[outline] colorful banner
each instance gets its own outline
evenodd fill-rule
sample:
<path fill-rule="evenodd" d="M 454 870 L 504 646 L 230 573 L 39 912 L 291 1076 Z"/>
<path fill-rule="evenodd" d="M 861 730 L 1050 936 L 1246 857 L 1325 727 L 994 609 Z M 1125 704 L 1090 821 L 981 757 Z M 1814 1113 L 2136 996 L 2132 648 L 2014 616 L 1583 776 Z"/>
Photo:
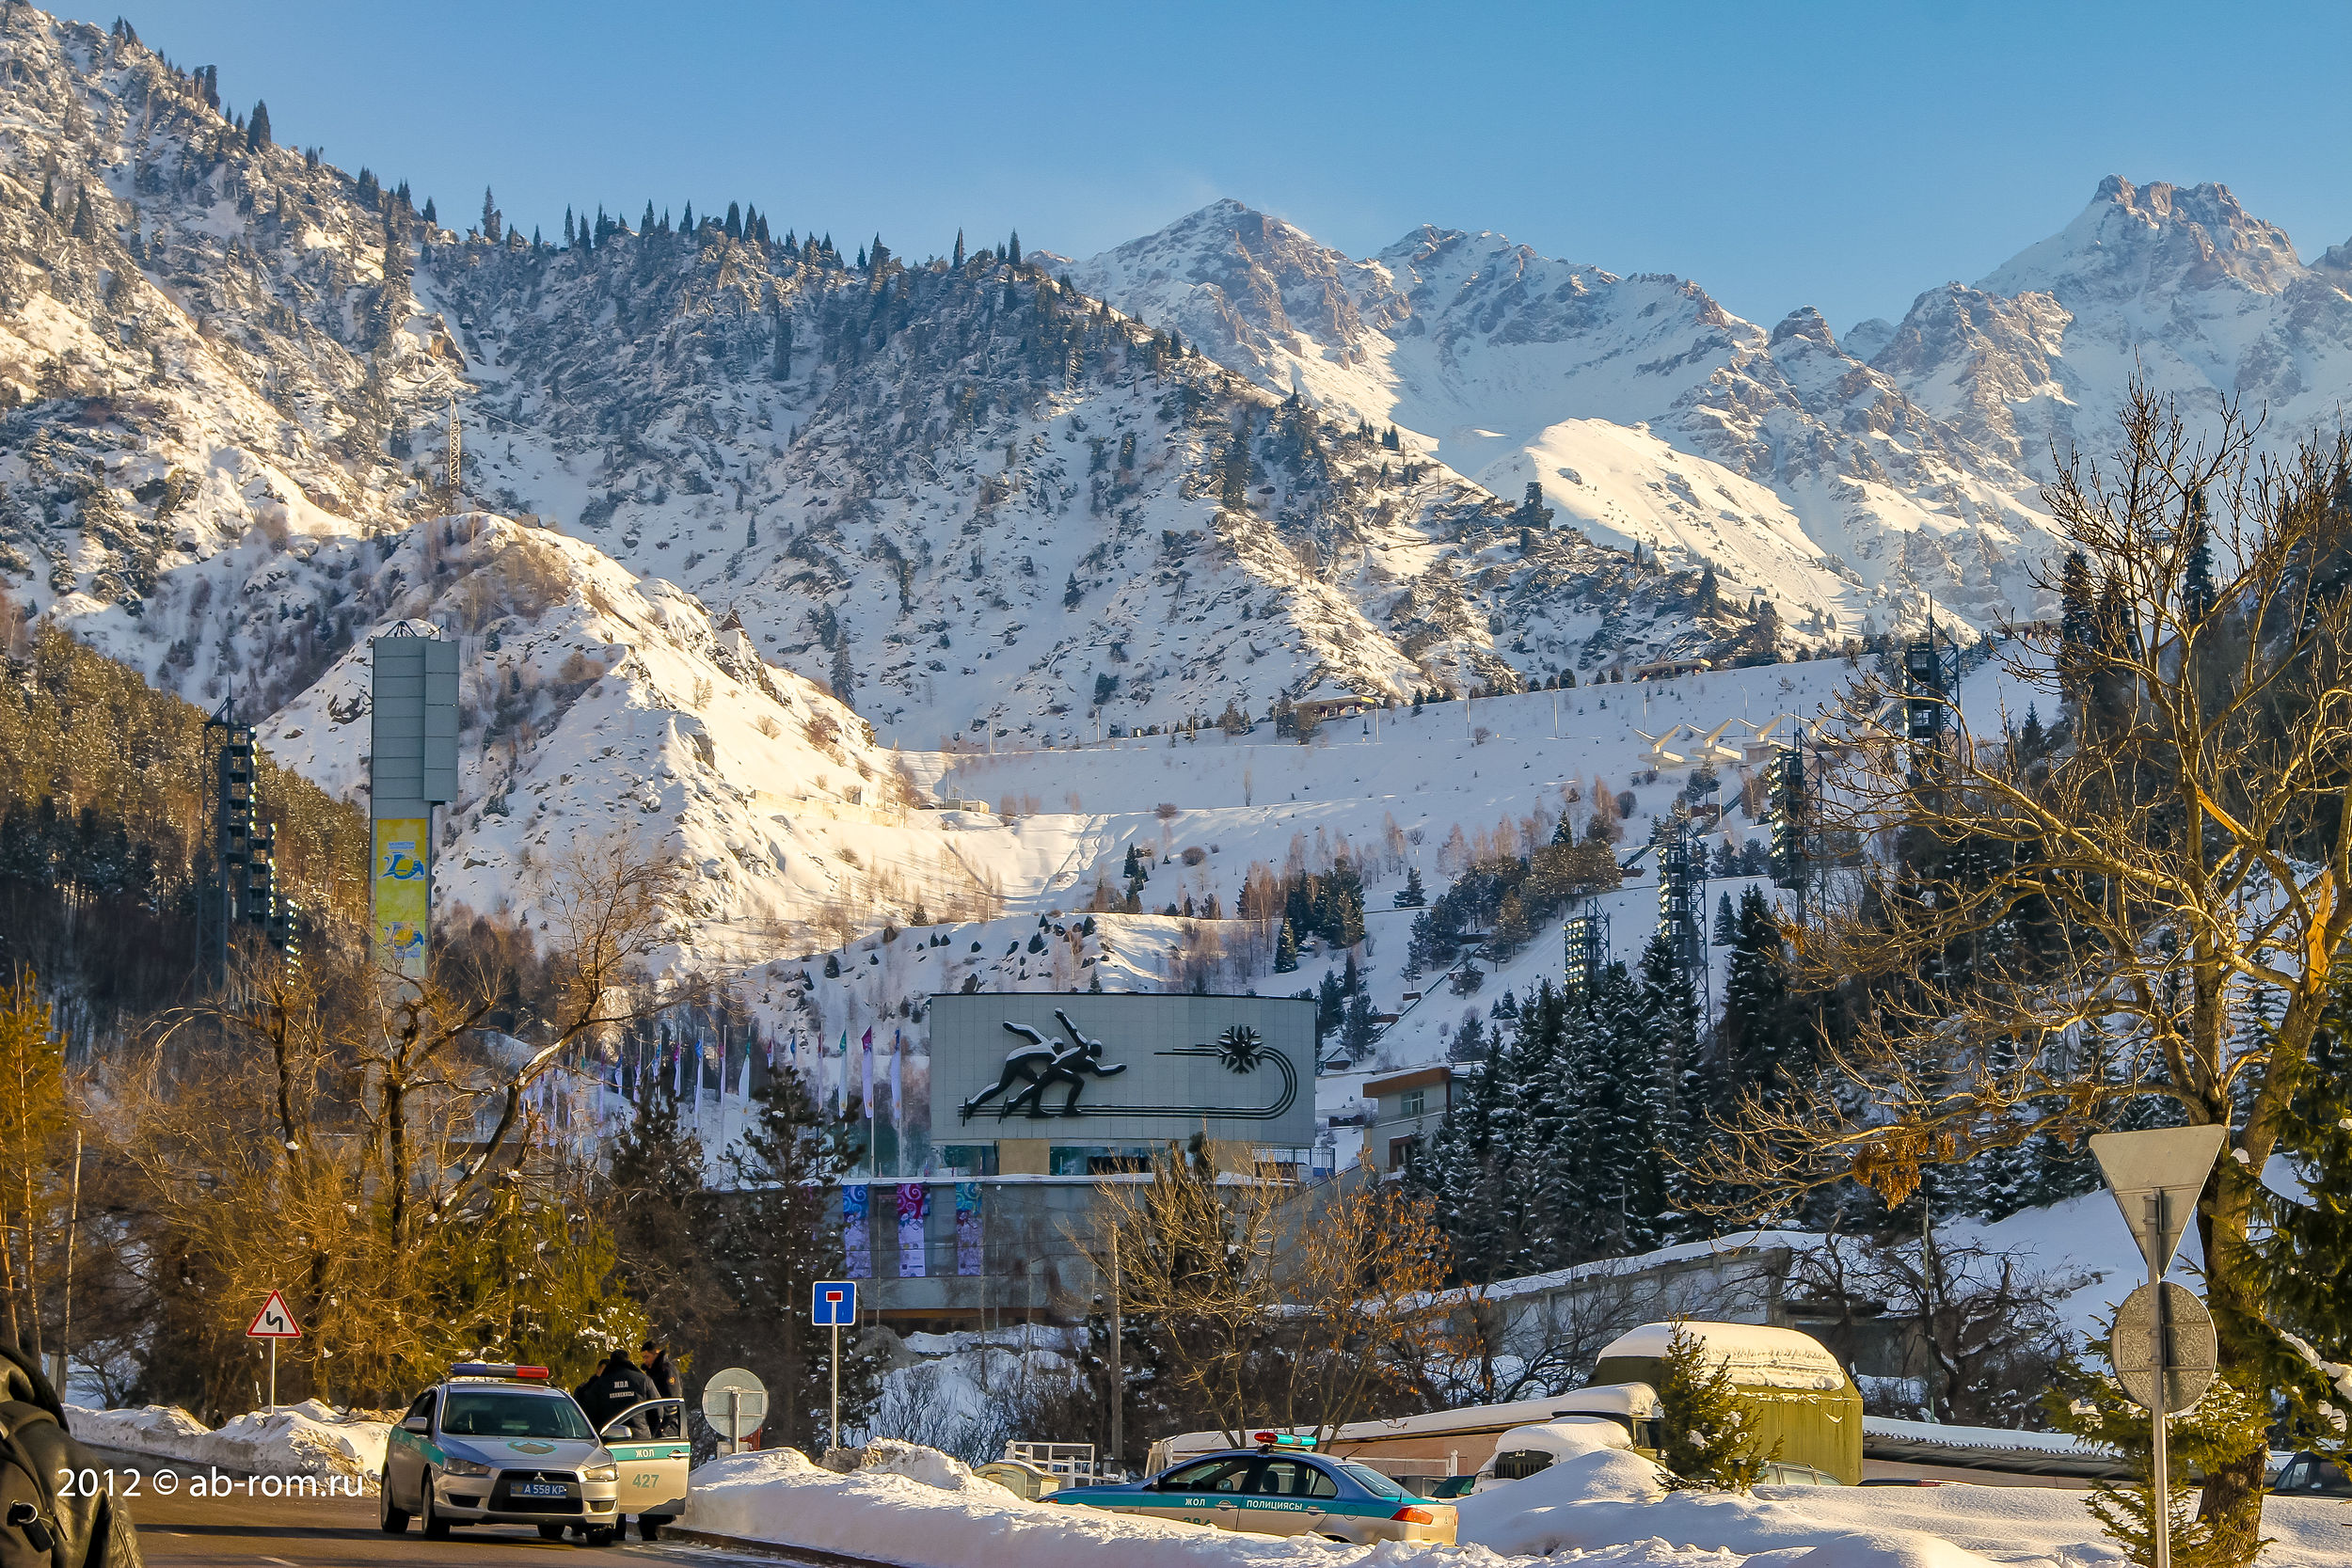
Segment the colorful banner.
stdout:
<path fill-rule="evenodd" d="M 383 957 L 404 976 L 416 981 L 424 978 L 430 917 L 430 817 L 376 818 L 373 825 L 373 901 L 377 941 Z"/>
<path fill-rule="evenodd" d="M 842 1185 L 844 1272 L 850 1279 L 872 1277 L 869 1224 L 869 1188 L 862 1183 Z"/>
<path fill-rule="evenodd" d="M 923 1277 L 926 1274 L 925 1226 L 929 1208 L 929 1192 L 925 1183 L 902 1183 L 896 1188 L 900 1277 Z"/>
<path fill-rule="evenodd" d="M 957 1274 L 961 1276 L 978 1276 L 984 1273 L 984 1241 L 981 1190 L 977 1181 L 961 1181 L 955 1184 Z"/>

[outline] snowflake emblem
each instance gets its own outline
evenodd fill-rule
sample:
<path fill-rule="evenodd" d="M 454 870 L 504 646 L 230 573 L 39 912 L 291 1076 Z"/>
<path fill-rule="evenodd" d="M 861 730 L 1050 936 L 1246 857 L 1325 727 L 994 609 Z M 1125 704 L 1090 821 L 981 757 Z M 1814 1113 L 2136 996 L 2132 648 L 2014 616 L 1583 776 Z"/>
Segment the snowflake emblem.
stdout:
<path fill-rule="evenodd" d="M 1236 1073 L 1246 1073 L 1256 1068 L 1265 1049 L 1261 1036 L 1255 1030 L 1246 1026 L 1235 1025 L 1227 1027 L 1216 1038 L 1216 1047 L 1218 1059 L 1228 1069 Z"/>

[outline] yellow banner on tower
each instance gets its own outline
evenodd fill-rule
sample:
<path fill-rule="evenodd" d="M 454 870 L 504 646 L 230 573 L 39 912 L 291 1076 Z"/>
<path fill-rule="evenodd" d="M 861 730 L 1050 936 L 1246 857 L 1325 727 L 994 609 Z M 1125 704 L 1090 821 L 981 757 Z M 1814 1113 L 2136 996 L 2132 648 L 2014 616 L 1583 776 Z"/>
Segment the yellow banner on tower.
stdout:
<path fill-rule="evenodd" d="M 373 822 L 373 905 L 379 948 L 405 977 L 417 980 L 424 978 L 430 917 L 430 817 L 380 818 Z"/>

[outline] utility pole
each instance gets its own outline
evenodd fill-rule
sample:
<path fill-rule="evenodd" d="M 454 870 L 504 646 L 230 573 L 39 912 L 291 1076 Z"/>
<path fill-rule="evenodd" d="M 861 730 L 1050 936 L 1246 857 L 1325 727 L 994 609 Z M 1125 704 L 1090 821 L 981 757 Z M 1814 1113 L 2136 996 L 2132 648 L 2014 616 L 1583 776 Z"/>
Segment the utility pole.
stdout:
<path fill-rule="evenodd" d="M 1110 1324 L 1111 1367 L 1110 1448 L 1113 1460 L 1119 1463 L 1123 1473 L 1123 1347 L 1120 1300 L 1121 1291 L 1119 1254 L 1119 1230 L 1115 1225 L 1110 1230 L 1109 1254 L 1111 1272 Z"/>

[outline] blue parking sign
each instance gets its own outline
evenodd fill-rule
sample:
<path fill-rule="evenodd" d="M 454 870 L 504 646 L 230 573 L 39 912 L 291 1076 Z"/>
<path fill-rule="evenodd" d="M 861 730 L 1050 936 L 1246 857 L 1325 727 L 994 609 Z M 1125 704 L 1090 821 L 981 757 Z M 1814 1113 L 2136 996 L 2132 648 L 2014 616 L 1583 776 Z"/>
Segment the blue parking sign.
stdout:
<path fill-rule="evenodd" d="M 855 1282 L 846 1281 L 817 1281 L 812 1288 L 812 1319 L 814 1326 L 854 1326 L 857 1309 Z"/>

